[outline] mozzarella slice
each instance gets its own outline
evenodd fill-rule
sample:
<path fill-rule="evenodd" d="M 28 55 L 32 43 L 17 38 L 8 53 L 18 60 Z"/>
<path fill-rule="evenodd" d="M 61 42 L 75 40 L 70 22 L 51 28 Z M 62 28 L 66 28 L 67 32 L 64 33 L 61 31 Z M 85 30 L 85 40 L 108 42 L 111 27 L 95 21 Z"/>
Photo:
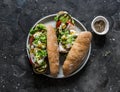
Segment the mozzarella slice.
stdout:
<path fill-rule="evenodd" d="M 41 32 L 37 32 L 32 36 L 35 38 L 39 37 L 41 34 Z"/>
<path fill-rule="evenodd" d="M 70 30 L 70 35 L 77 36 L 79 35 L 78 32 L 77 32 L 74 30 Z"/>
<path fill-rule="evenodd" d="M 59 43 L 59 51 L 62 52 L 66 53 L 69 52 L 65 49 L 63 47 L 61 43 Z"/>
<path fill-rule="evenodd" d="M 70 49 L 72 45 L 73 44 L 67 44 L 66 47 L 68 49 Z"/>
<path fill-rule="evenodd" d="M 44 62 L 44 58 L 41 59 L 37 61 L 39 65 L 43 64 L 41 63 Z"/>

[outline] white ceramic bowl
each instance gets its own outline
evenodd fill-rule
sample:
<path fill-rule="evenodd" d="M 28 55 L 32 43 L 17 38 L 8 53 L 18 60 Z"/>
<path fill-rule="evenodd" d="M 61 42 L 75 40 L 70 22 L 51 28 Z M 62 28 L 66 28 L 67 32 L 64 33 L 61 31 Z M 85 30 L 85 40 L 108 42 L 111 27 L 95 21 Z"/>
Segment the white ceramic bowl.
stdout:
<path fill-rule="evenodd" d="M 94 32 L 99 35 L 105 35 L 109 30 L 109 23 L 107 19 L 105 17 L 101 16 L 98 16 L 94 18 L 91 24 L 91 27 Z M 105 28 L 103 32 L 100 32 L 96 31 L 95 27 L 94 26 L 94 25 L 96 21 L 100 21 L 101 20 L 105 22 Z"/>

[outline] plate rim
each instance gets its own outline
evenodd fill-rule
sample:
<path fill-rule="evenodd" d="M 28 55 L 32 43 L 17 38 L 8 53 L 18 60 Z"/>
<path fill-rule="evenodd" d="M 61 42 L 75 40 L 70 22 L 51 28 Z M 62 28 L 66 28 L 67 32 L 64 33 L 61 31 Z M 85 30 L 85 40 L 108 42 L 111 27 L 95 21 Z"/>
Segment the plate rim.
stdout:
<path fill-rule="evenodd" d="M 74 71 L 74 72 L 67 76 L 61 77 L 56 77 L 49 75 L 45 74 L 41 74 L 44 75 L 50 78 L 57 79 L 62 79 L 70 77 L 76 74 L 81 70 L 82 70 L 88 61 L 89 57 L 90 57 L 91 49 L 91 42 L 89 48 L 89 49 L 87 53 L 88 53 L 85 59 L 83 64 L 79 67 L 78 68 L 78 69 Z M 33 28 L 39 23 L 45 19 L 48 18 L 56 16 L 58 14 L 51 14 L 46 16 L 42 18 L 41 18 L 33 24 L 32 28 Z M 29 61 L 30 59 L 30 55 L 28 49 L 28 42 L 30 34 L 30 30 L 27 36 L 26 44 L 26 48 L 27 54 Z M 83 24 L 78 20 L 76 18 L 72 17 L 77 23 L 78 21 L 78 25 L 79 24 L 84 28 L 82 29 L 86 29 L 81 31 L 87 31 L 87 30 Z M 78 28 L 79 28 L 79 27 L 78 26 Z"/>

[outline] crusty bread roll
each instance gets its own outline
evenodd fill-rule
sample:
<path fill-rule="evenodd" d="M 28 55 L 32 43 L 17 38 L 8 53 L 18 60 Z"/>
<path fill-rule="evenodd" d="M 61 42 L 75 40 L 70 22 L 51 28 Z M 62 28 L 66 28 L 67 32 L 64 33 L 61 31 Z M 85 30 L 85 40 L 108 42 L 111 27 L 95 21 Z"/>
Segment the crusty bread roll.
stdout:
<path fill-rule="evenodd" d="M 81 32 L 76 39 L 70 51 L 69 52 L 63 65 L 63 72 L 65 76 L 66 76 L 75 71 L 79 66 L 82 62 L 82 61 L 86 55 L 89 49 L 89 47 L 91 42 L 92 34 L 91 33 L 86 31 L 87 32 Z"/>
<path fill-rule="evenodd" d="M 59 71 L 59 55 L 58 44 L 57 39 L 56 32 L 52 26 L 50 25 L 48 26 L 47 27 L 47 46 L 48 58 L 50 70 L 50 74 L 53 76 L 57 76 L 57 75 Z"/>

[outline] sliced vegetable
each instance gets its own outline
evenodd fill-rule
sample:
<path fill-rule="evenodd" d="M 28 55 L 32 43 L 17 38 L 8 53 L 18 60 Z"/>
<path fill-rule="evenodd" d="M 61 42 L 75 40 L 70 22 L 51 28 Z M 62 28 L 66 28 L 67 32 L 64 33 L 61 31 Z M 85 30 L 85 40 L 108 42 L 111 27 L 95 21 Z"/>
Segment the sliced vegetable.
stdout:
<path fill-rule="evenodd" d="M 61 25 L 61 21 L 57 21 L 56 27 L 59 27 Z"/>
<path fill-rule="evenodd" d="M 74 25 L 74 21 L 72 17 L 71 18 L 71 14 L 70 16 L 67 12 L 63 11 L 60 11 L 57 15 L 57 17 L 56 15 L 54 19 L 56 22 L 56 26 L 57 32 L 58 42 L 62 44 L 61 45 L 65 48 L 64 49 L 72 48 L 70 47 L 73 45 L 73 41 L 74 42 L 76 37 L 74 37 L 74 35 L 75 33 L 70 31 L 72 27 L 73 29 Z"/>
<path fill-rule="evenodd" d="M 59 17 L 58 15 L 53 18 L 55 19 L 53 20 L 58 21 Z"/>
<path fill-rule="evenodd" d="M 42 73 L 46 70 L 47 66 L 46 60 L 45 59 L 47 56 L 47 49 L 46 51 L 47 43 L 47 32 L 46 27 L 42 24 L 38 23 L 35 27 L 30 30 L 30 36 L 29 40 L 30 46 L 30 55 L 34 55 L 30 58 L 32 58 L 31 61 L 32 59 L 34 63 L 33 64 L 33 68 L 34 66 L 33 70 L 38 73 Z"/>
<path fill-rule="evenodd" d="M 30 29 L 30 33 L 31 35 L 40 30 L 45 31 L 46 31 L 46 27 L 42 24 L 37 24 L 35 27 Z"/>
<path fill-rule="evenodd" d="M 34 37 L 32 36 L 30 36 L 29 41 L 29 42 L 31 46 L 34 39 Z"/>

